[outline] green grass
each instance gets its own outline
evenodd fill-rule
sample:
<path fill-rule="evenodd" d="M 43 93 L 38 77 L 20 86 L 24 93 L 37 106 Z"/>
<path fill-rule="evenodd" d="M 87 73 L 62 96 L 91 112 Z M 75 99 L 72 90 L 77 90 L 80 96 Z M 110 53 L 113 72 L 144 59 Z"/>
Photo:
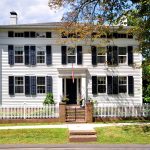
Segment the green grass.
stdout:
<path fill-rule="evenodd" d="M 68 130 L 66 129 L 60 129 L 56 128 L 58 129 L 28 129 L 10 130 L 0 130 L 0 144 L 55 144 L 59 143 L 62 144 L 67 143 L 68 139 Z"/>
<path fill-rule="evenodd" d="M 96 129 L 98 137 L 97 143 L 102 144 L 150 144 L 150 125 L 137 126 L 137 125 L 135 126 L 130 126 L 114 127 L 97 128 Z"/>

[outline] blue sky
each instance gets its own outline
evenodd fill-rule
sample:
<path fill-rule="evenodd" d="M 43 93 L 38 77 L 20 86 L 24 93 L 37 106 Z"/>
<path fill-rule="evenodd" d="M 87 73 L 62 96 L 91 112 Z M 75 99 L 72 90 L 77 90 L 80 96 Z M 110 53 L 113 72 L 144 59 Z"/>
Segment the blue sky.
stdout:
<path fill-rule="evenodd" d="M 9 24 L 10 20 L 10 11 L 16 11 L 18 15 L 18 24 L 34 23 L 43 22 L 55 22 L 60 21 L 63 13 L 63 9 L 57 10 L 50 10 L 50 8 L 48 6 L 48 0 L 1 0 L 0 3 L 0 11 L 1 9 L 0 18 L 0 25 L 4 25 Z"/>

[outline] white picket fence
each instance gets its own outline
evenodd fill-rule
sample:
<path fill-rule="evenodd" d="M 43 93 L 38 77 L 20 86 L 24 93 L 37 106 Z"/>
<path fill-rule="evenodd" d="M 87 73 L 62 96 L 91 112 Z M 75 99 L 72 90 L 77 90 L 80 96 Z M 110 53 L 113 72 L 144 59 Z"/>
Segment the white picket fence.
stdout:
<path fill-rule="evenodd" d="M 52 105 L 36 106 L 23 105 L 21 106 L 0 106 L 0 119 L 32 119 L 37 118 L 35 119 L 42 118 L 58 118 L 59 116 L 59 107 L 56 105 Z"/>
<path fill-rule="evenodd" d="M 115 106 L 101 105 L 94 105 L 94 111 L 93 113 L 94 117 L 126 117 L 124 118 L 131 117 L 150 117 L 150 104 L 144 104 L 142 105 L 131 105 L 119 106 L 113 105 Z"/>

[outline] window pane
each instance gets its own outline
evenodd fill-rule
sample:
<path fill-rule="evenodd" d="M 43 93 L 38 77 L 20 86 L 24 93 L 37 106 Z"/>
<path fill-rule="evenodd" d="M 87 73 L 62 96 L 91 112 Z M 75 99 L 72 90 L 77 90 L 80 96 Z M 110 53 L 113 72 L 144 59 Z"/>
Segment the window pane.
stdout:
<path fill-rule="evenodd" d="M 98 93 L 106 93 L 106 86 L 104 85 L 98 85 Z"/>
<path fill-rule="evenodd" d="M 127 91 L 127 78 L 125 77 L 119 77 L 119 93 L 126 93 Z"/>
<path fill-rule="evenodd" d="M 98 80 L 98 84 L 105 84 L 106 80 L 105 82 L 105 77 L 99 77 Z"/>
<path fill-rule="evenodd" d="M 98 93 L 106 93 L 106 77 L 98 77 Z"/>
<path fill-rule="evenodd" d="M 75 63 L 75 56 L 68 56 L 68 63 Z"/>
<path fill-rule="evenodd" d="M 37 63 L 45 63 L 45 56 L 37 56 Z"/>
<path fill-rule="evenodd" d="M 15 63 L 23 63 L 23 47 L 19 46 L 15 47 Z"/>
<path fill-rule="evenodd" d="M 126 63 L 126 56 L 119 56 L 119 63 Z"/>
<path fill-rule="evenodd" d="M 15 86 L 15 93 L 23 93 L 23 86 Z"/>
<path fill-rule="evenodd" d="M 45 93 L 45 86 L 37 86 L 37 93 Z"/>
<path fill-rule="evenodd" d="M 126 47 L 119 47 L 119 55 L 126 55 Z"/>
<path fill-rule="evenodd" d="M 105 60 L 105 56 L 98 56 L 97 58 L 97 62 L 100 63 L 105 63 L 106 61 Z"/>
<path fill-rule="evenodd" d="M 105 51 L 105 47 L 97 47 L 97 55 L 105 55 L 106 49 Z"/>
<path fill-rule="evenodd" d="M 75 55 L 75 48 L 73 47 L 68 47 L 68 55 Z"/>
<path fill-rule="evenodd" d="M 119 88 L 119 93 L 126 93 L 127 92 L 126 85 L 120 85 Z"/>
<path fill-rule="evenodd" d="M 15 77 L 15 93 L 23 93 L 23 77 Z"/>
<path fill-rule="evenodd" d="M 40 85 L 45 85 L 45 77 L 37 77 L 37 84 Z"/>

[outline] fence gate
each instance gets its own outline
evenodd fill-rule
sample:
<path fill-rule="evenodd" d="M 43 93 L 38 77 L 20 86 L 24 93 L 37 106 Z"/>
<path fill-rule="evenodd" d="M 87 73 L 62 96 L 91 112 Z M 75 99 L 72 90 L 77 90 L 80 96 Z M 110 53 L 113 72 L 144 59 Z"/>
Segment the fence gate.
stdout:
<path fill-rule="evenodd" d="M 80 106 L 76 105 L 67 105 L 66 108 L 66 122 L 85 122 L 85 108 L 81 108 Z"/>

